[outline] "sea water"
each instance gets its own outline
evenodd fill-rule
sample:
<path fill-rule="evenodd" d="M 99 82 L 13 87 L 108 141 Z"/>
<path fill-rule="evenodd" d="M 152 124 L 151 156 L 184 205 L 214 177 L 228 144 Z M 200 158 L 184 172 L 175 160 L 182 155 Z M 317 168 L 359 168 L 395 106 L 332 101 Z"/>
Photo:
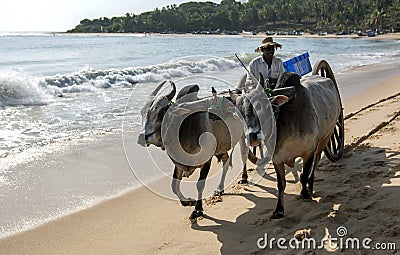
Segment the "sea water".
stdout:
<path fill-rule="evenodd" d="M 110 197 L 124 190 L 142 185 L 134 178 L 99 179 L 95 176 L 85 176 L 85 181 L 74 183 L 74 186 L 54 185 L 55 173 L 41 173 L 40 178 L 27 170 L 17 172 L 18 166 L 35 162 L 46 155 L 65 149 L 66 144 L 84 144 L 109 136 L 119 134 L 124 130 L 137 130 L 141 124 L 140 111 L 152 89 L 163 80 L 172 80 L 180 87 L 195 83 L 201 86 L 200 96 L 210 95 L 212 85 L 220 91 L 235 87 L 238 79 L 246 72 L 235 56 L 235 52 L 246 65 L 257 55 L 254 50 L 263 38 L 232 36 L 159 36 L 148 34 L 95 35 L 87 34 L 3 33 L 0 37 L 0 215 L 0 237 L 20 231 Z M 355 67 L 379 63 L 397 62 L 400 54 L 400 42 L 393 40 L 370 40 L 366 38 L 298 38 L 275 38 L 284 47 L 276 51 L 276 55 L 284 61 L 308 51 L 312 65 L 321 58 L 327 60 L 336 74 L 345 72 Z M 57 186 L 51 190 L 42 188 L 48 185 Z M 53 171 L 60 171 L 59 175 L 64 175 L 56 166 Z M 104 187 L 105 180 L 112 184 Z M 61 197 L 54 194 L 66 194 Z"/>

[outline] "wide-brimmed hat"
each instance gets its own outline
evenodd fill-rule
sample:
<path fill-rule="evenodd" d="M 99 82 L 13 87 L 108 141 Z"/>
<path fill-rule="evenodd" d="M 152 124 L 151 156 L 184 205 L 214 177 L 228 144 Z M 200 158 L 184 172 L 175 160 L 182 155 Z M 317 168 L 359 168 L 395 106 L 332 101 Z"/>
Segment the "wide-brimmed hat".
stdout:
<path fill-rule="evenodd" d="M 262 44 L 254 50 L 257 52 L 261 51 L 262 48 L 269 46 L 271 46 L 271 45 L 275 47 L 276 48 L 280 47 L 281 49 L 282 45 L 276 42 L 274 42 L 272 37 L 266 37 L 266 38 L 262 40 Z"/>

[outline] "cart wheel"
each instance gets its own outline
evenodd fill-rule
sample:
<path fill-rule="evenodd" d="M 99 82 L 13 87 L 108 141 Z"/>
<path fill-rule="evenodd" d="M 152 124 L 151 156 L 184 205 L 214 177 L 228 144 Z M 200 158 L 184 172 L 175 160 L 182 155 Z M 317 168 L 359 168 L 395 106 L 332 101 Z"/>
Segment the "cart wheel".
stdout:
<path fill-rule="evenodd" d="M 337 89 L 337 83 L 334 76 L 333 72 L 328 63 L 324 60 L 320 60 L 314 65 L 312 75 L 319 75 L 326 78 L 330 78 L 333 81 Z"/>
<path fill-rule="evenodd" d="M 339 160 L 342 155 L 344 147 L 344 125 L 343 114 L 343 110 L 341 110 L 341 112 L 337 122 L 333 133 L 327 145 L 324 150 L 324 152 L 328 159 L 333 162 Z"/>
<path fill-rule="evenodd" d="M 324 150 L 324 152 L 328 159 L 333 162 L 339 160 L 342 155 L 344 147 L 344 126 L 343 109 L 341 104 L 341 111 L 338 119 L 333 133 L 327 145 Z M 333 72 L 328 63 L 324 60 L 321 60 L 315 64 L 313 70 L 312 75 L 319 75 L 326 78 L 330 78 L 335 84 L 337 91 L 338 89 L 337 83 L 336 81 Z"/>

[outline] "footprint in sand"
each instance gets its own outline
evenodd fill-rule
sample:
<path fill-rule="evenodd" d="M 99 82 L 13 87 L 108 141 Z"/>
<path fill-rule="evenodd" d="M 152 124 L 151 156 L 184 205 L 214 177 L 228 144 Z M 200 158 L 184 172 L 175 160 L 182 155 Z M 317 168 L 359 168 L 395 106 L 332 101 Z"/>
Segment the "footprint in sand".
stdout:
<path fill-rule="evenodd" d="M 252 223 L 248 223 L 251 225 L 261 226 L 265 224 L 265 223 L 270 221 L 271 219 L 269 217 L 265 217 L 263 218 L 259 218 L 255 221 Z"/>
<path fill-rule="evenodd" d="M 345 214 L 341 213 L 338 213 L 334 215 L 333 220 L 335 223 L 339 224 L 343 224 L 347 222 L 348 218 Z"/>
<path fill-rule="evenodd" d="M 359 194 L 358 196 L 362 198 L 369 199 L 373 196 L 377 194 L 377 191 L 371 188 L 365 187 L 361 189 L 358 193 Z"/>
<path fill-rule="evenodd" d="M 366 210 L 370 210 L 375 208 L 376 202 L 367 202 L 364 206 L 363 204 L 363 209 Z"/>
<path fill-rule="evenodd" d="M 376 210 L 381 213 L 386 214 L 393 216 L 398 216 L 400 215 L 400 211 L 396 209 L 388 207 L 382 207 L 384 208 L 380 208 Z"/>
<path fill-rule="evenodd" d="M 363 220 L 369 217 L 369 214 L 365 212 L 362 211 L 358 213 L 355 217 L 357 220 Z"/>
<path fill-rule="evenodd" d="M 400 227 L 392 227 L 394 228 L 385 229 L 383 233 L 383 236 L 388 237 L 399 237 L 400 235 Z"/>
<path fill-rule="evenodd" d="M 287 217 L 283 218 L 285 220 L 278 222 L 280 223 L 276 224 L 285 229 L 290 229 L 302 222 L 302 219 L 298 217 L 290 216 Z"/>
<path fill-rule="evenodd" d="M 323 221 L 324 219 L 327 215 L 327 211 L 323 210 L 325 211 L 318 212 L 309 217 L 308 220 L 310 222 L 315 222 L 316 220 Z"/>
<path fill-rule="evenodd" d="M 350 177 L 347 178 L 342 181 L 342 184 L 350 184 L 356 181 L 352 178 Z"/>
<path fill-rule="evenodd" d="M 382 177 L 384 172 L 383 170 L 369 170 L 368 172 L 363 175 L 367 178 L 373 178 Z"/>
<path fill-rule="evenodd" d="M 267 222 L 271 220 L 269 216 L 272 212 L 272 209 L 263 209 L 265 210 L 260 210 L 257 214 L 259 217 L 254 221 L 249 223 L 250 225 L 254 225 L 259 226 L 263 225 Z"/>

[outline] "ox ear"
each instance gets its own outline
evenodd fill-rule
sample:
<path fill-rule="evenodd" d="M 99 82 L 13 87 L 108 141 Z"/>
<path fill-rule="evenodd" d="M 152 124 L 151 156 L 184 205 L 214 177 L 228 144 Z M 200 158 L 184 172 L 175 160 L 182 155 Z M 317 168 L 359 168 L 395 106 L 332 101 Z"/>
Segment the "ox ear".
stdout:
<path fill-rule="evenodd" d="M 272 99 L 270 99 L 271 104 L 276 107 L 280 107 L 281 106 L 289 101 L 289 98 L 287 96 L 281 95 L 276 96 L 272 97 Z"/>
<path fill-rule="evenodd" d="M 229 93 L 231 100 L 232 98 L 233 103 L 237 104 L 236 103 L 236 101 L 238 97 L 238 94 L 237 94 L 233 92 L 229 89 Z"/>

